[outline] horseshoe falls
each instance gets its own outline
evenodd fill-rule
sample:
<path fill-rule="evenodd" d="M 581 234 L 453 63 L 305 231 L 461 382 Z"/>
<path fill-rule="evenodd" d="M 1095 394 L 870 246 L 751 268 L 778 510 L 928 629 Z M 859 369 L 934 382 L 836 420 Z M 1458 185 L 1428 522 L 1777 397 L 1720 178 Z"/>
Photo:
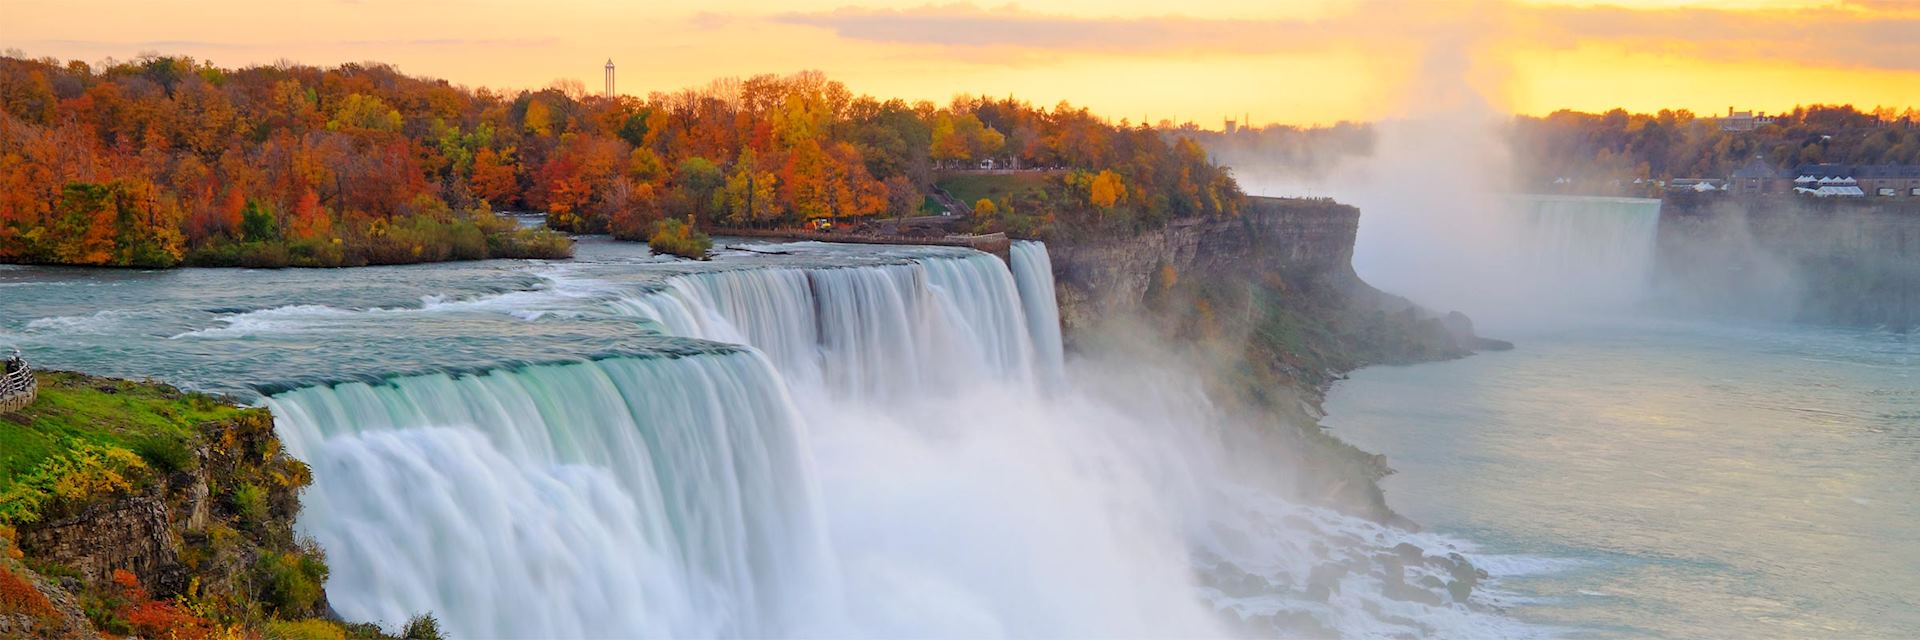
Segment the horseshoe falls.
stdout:
<path fill-rule="evenodd" d="M 1263 434 L 1274 428 L 1215 404 L 1190 370 L 1103 352 L 1064 356 L 1046 246 L 1018 242 L 1007 259 L 955 248 L 782 244 L 782 256 L 729 252 L 710 263 L 656 262 L 641 247 L 586 242 L 574 263 L 473 263 L 346 272 L 231 272 L 214 288 L 194 269 L 152 278 L 120 273 L 118 285 L 85 291 L 51 277 L 31 283 L 53 316 L 0 327 L 54 364 L 112 373 L 126 361 L 150 363 L 188 387 L 254 396 L 273 412 L 286 447 L 314 469 L 298 528 L 328 553 L 327 600 L 343 618 L 395 627 L 416 614 L 434 613 L 451 638 L 758 637 L 1517 637 L 1543 634 L 1503 617 L 1496 573 L 1465 597 L 1447 590 L 1490 559 L 1462 540 L 1393 528 L 1291 500 L 1261 447 L 1286 446 Z"/>

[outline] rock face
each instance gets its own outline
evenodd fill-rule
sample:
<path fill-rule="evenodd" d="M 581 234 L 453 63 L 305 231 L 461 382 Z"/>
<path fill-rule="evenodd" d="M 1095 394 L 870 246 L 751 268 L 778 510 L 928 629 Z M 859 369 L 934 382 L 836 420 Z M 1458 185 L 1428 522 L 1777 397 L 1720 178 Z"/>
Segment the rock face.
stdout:
<path fill-rule="evenodd" d="M 1328 200 L 1253 198 L 1235 218 L 1179 220 L 1164 228 L 1128 237 L 1049 242 L 1063 327 L 1070 344 L 1101 337 L 1101 327 L 1116 316 L 1132 316 L 1169 344 L 1191 347 L 1219 401 L 1242 407 L 1276 427 L 1264 434 L 1279 438 L 1270 465 L 1290 472 L 1296 497 L 1383 522 L 1412 526 L 1389 509 L 1376 480 L 1392 472 L 1384 458 L 1343 443 L 1318 426 L 1320 401 L 1328 385 L 1346 371 L 1369 364 L 1406 363 L 1460 357 L 1477 348 L 1511 346 L 1476 338 L 1465 315 L 1444 318 L 1363 283 L 1351 266 L 1360 210 Z M 1123 341 L 1137 341 L 1135 334 L 1122 330 Z"/>
<path fill-rule="evenodd" d="M 157 486 L 141 494 L 119 500 L 95 503 L 72 515 L 21 529 L 20 546 L 34 558 L 54 561 L 76 572 L 84 582 L 95 585 L 107 585 L 114 569 L 126 569 L 157 584 L 179 581 L 173 577 L 180 573 L 179 556 L 171 540 L 171 522 L 163 492 Z"/>
<path fill-rule="evenodd" d="M 1770 320 L 1905 329 L 1920 327 L 1920 204 L 1907 199 L 1868 199 L 1842 202 L 1783 197 L 1667 201 L 1662 208 L 1658 247 L 1657 294 L 1664 305 L 1678 310 Z"/>
<path fill-rule="evenodd" d="M 1048 245 L 1055 271 L 1062 322 L 1068 332 L 1084 327 L 1105 314 L 1139 304 L 1164 271 L 1180 279 L 1276 273 L 1297 290 L 1346 293 L 1367 287 L 1354 273 L 1351 263 L 1360 210 L 1325 199 L 1250 198 L 1248 209 L 1236 219 L 1179 219 L 1165 228 L 1127 238 L 1086 242 L 1059 242 Z"/>
<path fill-rule="evenodd" d="M 58 565 L 78 576 L 79 586 L 89 591 L 108 587 L 114 570 L 129 570 L 154 597 L 165 598 L 194 591 L 202 597 L 247 601 L 257 589 L 257 565 L 262 558 L 310 552 L 296 544 L 292 528 L 299 509 L 297 492 L 311 480 L 307 466 L 287 455 L 273 432 L 272 417 L 263 409 L 246 411 L 236 418 L 202 425 L 192 463 L 133 494 L 76 505 L 44 521 L 18 527 L 18 546 L 32 560 Z M 282 612 L 287 615 L 316 614 L 325 609 L 324 596 L 309 609 Z"/>

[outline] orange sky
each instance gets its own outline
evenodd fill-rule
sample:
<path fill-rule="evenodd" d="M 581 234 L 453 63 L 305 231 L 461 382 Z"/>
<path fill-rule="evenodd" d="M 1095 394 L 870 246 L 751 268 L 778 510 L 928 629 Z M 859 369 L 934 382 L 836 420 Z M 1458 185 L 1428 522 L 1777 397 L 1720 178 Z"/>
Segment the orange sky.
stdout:
<path fill-rule="evenodd" d="M 1647 0 L 1611 2 L 1476 0 L 1449 3 L 1379 0 L 1194 0 L 1054 0 L 1041 2 L 929 4 L 923 0 L 801 0 L 778 4 L 737 0 L 672 3 L 647 0 L 416 0 L 0 0 L 0 47 L 66 59 L 129 58 L 148 51 L 192 56 L 230 66 L 287 60 L 326 65 L 371 59 L 471 86 L 533 88 L 570 77 L 598 90 L 601 64 L 611 56 L 619 66 L 619 89 L 630 94 L 700 85 L 715 77 L 818 69 L 870 95 L 943 101 L 957 93 L 1011 94 L 1045 105 L 1067 100 L 1115 118 L 1192 120 L 1214 128 L 1223 116 L 1250 113 L 1254 121 L 1304 124 L 1375 119 L 1479 102 L 1504 111 L 1688 108 L 1714 114 L 1732 106 L 1775 112 L 1811 102 L 1920 107 L 1920 0 Z"/>

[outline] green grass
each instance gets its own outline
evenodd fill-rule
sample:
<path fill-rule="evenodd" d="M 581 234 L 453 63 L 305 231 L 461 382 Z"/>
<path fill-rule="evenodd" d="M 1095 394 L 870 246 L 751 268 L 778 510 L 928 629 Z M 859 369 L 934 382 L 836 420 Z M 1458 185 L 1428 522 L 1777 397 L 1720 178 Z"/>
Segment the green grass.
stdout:
<path fill-rule="evenodd" d="M 135 452 L 157 469 L 172 470 L 191 463 L 190 443 L 195 436 L 195 425 L 234 417 L 248 410 L 210 395 L 185 393 L 165 385 L 87 376 L 75 373 L 42 371 L 38 373 L 39 391 L 35 404 L 0 417 L 0 493 L 5 493 L 14 481 L 80 442 Z"/>
<path fill-rule="evenodd" d="M 937 186 L 949 192 L 958 201 L 970 207 L 980 199 L 984 198 L 999 202 L 1008 195 L 1031 190 L 1043 189 L 1052 172 L 1033 171 L 1010 174 L 954 174 L 943 176 L 936 181 Z"/>
<path fill-rule="evenodd" d="M 923 200 L 918 210 L 918 215 L 944 215 L 947 211 L 936 198 L 931 195 L 923 196 Z"/>

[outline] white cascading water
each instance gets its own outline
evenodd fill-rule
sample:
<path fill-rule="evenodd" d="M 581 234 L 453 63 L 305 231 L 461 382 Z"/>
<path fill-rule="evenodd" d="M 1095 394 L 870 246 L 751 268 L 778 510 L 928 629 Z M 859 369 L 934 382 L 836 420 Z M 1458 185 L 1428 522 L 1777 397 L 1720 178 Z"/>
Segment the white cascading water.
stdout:
<path fill-rule="evenodd" d="M 791 382 L 810 387 L 817 383 L 842 396 L 861 398 L 895 398 L 924 389 L 969 384 L 984 380 L 1028 380 L 1035 373 L 1035 328 L 1028 325 L 1019 288 L 1007 267 L 993 256 L 977 253 L 880 266 L 722 270 L 675 276 L 664 290 L 614 303 L 619 311 L 652 320 L 670 334 L 752 346 L 768 354 Z M 1044 366 L 1057 370 L 1061 352 L 1050 347 Z M 1056 320 L 1049 344 L 1059 343 Z"/>
<path fill-rule="evenodd" d="M 1014 241 L 1011 248 L 1011 267 L 1029 326 L 1038 362 L 1044 369 L 1040 374 L 1056 381 L 1061 374 L 1060 366 L 1064 359 L 1062 334 L 1050 257 L 1045 243 L 1034 241 Z"/>
<path fill-rule="evenodd" d="M 1422 604 L 1385 596 L 1376 560 L 1401 541 L 1434 550 L 1456 544 L 1282 501 L 1232 475 L 1230 458 L 1262 456 L 1224 443 L 1236 429 L 1186 372 L 1114 361 L 1064 367 L 1044 246 L 1016 244 L 1011 271 L 992 256 L 932 257 L 883 266 L 749 269 L 695 273 L 612 303 L 612 313 L 643 317 L 683 336 L 740 344 L 690 356 L 629 357 L 307 387 L 267 398 L 290 449 L 315 468 L 300 526 L 329 552 L 329 600 L 346 618 L 394 625 L 424 611 L 436 614 L 453 637 L 1218 637 L 1226 635 L 1523 635 L 1526 631 L 1462 604 Z M 1311 573 L 1338 565 L 1332 590 L 1316 597 L 1306 588 Z M 1409 579 L 1447 579 L 1446 572 L 1408 565 Z M 1065 371 L 1057 384 L 1041 384 L 1048 371 Z"/>
<path fill-rule="evenodd" d="M 1518 196 L 1511 201 L 1520 220 L 1513 250 L 1522 263 L 1515 265 L 1542 285 L 1577 292 L 1578 307 L 1591 311 L 1621 310 L 1643 301 L 1651 281 L 1659 219 L 1660 201 L 1651 199 Z"/>
<path fill-rule="evenodd" d="M 289 451 L 313 465 L 316 485 L 305 494 L 302 524 L 330 554 L 332 605 L 351 619 L 398 621 L 422 612 L 436 612 L 458 637 L 762 636 L 805 627 L 805 617 L 823 603 L 795 597 L 834 592 L 802 422 L 770 366 L 750 350 L 675 357 L 609 359 L 458 376 L 432 375 L 304 388 L 267 399 Z"/>

